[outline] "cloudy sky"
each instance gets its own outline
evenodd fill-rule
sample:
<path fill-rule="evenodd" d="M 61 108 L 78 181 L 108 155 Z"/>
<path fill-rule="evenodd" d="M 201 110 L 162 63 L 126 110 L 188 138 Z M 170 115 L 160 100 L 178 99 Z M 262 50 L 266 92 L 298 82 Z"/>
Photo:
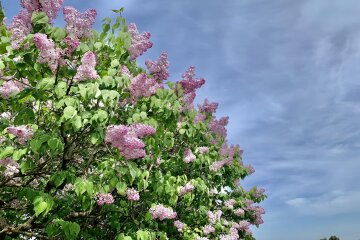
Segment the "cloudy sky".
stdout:
<path fill-rule="evenodd" d="M 315 240 L 337 234 L 342 240 L 360 240 L 360 127 L 360 66 L 360 1 L 356 0 L 162 0 L 143 1 L 137 0 L 65 0 L 66 5 L 72 5 L 82 10 L 95 7 L 100 15 L 96 27 L 100 27 L 100 19 L 112 14 L 111 9 L 127 8 L 124 14 L 128 22 L 135 22 L 140 30 L 151 32 L 154 46 L 140 61 L 157 58 L 163 50 L 169 53 L 171 65 L 171 80 L 178 80 L 182 72 L 190 65 L 197 66 L 198 75 L 206 79 L 207 83 L 198 93 L 198 103 L 207 98 L 220 103 L 219 116 L 229 115 L 230 119 L 229 130 L 230 142 L 240 144 L 245 151 L 244 162 L 256 166 L 256 173 L 243 182 L 248 188 L 254 185 L 266 187 L 268 198 L 263 205 L 266 209 L 265 224 L 254 230 L 257 240 Z M 2 0 L 9 17 L 15 15 L 19 8 L 17 0 Z"/>

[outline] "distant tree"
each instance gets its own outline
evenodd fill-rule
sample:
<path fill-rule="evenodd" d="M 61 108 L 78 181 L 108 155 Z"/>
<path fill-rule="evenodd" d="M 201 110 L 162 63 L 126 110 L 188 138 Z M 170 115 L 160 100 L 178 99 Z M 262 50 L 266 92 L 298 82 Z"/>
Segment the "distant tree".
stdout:
<path fill-rule="evenodd" d="M 341 240 L 339 238 L 335 236 L 332 236 L 328 239 L 331 240 Z"/>
<path fill-rule="evenodd" d="M 327 238 L 321 238 L 323 239 L 319 239 L 322 240 L 327 240 Z"/>

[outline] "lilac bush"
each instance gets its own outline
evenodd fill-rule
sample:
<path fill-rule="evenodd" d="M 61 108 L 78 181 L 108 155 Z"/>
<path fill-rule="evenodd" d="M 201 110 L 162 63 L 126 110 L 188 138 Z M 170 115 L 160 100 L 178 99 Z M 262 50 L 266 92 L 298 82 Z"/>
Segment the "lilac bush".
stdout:
<path fill-rule="evenodd" d="M 178 81 L 170 78 L 168 54 L 163 52 L 157 60 L 146 60 L 146 70 L 138 66 L 137 59 L 153 46 L 150 32 L 139 32 L 134 22 L 128 25 L 121 15 L 122 9 L 113 11 L 119 14 L 114 23 L 110 18 L 104 19 L 101 33 L 91 29 L 96 20 L 96 10 L 91 9 L 81 12 L 72 7 L 63 6 L 63 0 L 21 0 L 22 9 L 7 26 L 4 20 L 4 12 L 0 14 L 0 239 L 109 239 L 126 240 L 185 239 L 189 240 L 222 239 L 253 239 L 250 226 L 258 226 L 263 223 L 262 216 L 265 211 L 259 204 L 265 197 L 264 189 L 255 187 L 247 191 L 240 184 L 240 180 L 254 172 L 252 165 L 244 165 L 242 159 L 243 150 L 237 145 L 231 145 L 227 140 L 228 117 L 216 118 L 217 103 L 206 100 L 196 107 L 194 103 L 197 90 L 205 84 L 205 79 L 196 76 L 195 67 L 189 67 Z M 62 10 L 66 26 L 61 28 L 53 25 L 54 20 Z"/>

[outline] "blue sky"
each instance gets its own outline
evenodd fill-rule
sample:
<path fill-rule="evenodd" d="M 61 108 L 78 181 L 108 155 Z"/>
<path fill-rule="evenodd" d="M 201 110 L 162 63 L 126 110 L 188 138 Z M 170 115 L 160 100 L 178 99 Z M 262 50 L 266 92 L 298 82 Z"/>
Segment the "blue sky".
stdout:
<path fill-rule="evenodd" d="M 266 187 L 268 198 L 263 205 L 266 209 L 265 224 L 253 232 L 258 240 L 315 240 L 337 234 L 342 240 L 360 240 L 360 234 L 360 131 L 358 127 L 360 118 L 360 1 L 356 0 L 175 0 L 154 0 L 150 1 L 130 0 L 65 0 L 65 4 L 74 6 L 82 10 L 95 7 L 99 13 L 97 27 L 101 19 L 112 14 L 111 9 L 127 8 L 124 14 L 128 22 L 135 22 L 141 31 L 151 31 L 154 46 L 140 61 L 157 58 L 162 51 L 169 52 L 171 79 L 178 80 L 182 72 L 190 65 L 196 65 L 198 75 L 206 79 L 207 83 L 198 93 L 197 101 L 201 102 L 205 98 L 219 102 L 218 116 L 230 115 L 229 138 L 231 143 L 239 143 L 245 151 L 244 162 L 253 164 L 258 171 L 243 183 L 248 187 L 255 185 Z M 2 0 L 10 19 L 19 10 L 18 0 Z"/>

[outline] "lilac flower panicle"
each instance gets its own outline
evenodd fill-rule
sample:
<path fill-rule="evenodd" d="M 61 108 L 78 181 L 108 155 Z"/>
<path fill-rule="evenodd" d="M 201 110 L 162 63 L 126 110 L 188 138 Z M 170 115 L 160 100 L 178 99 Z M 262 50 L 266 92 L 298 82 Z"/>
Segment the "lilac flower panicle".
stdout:
<path fill-rule="evenodd" d="M 218 120 L 214 119 L 216 120 L 211 121 L 208 125 L 209 130 L 213 133 L 220 137 L 223 137 L 225 139 L 227 135 L 227 131 L 226 128 L 225 128 L 228 123 L 228 117 L 224 117 Z"/>
<path fill-rule="evenodd" d="M 19 49 L 21 44 L 26 37 L 30 33 L 32 29 L 31 22 L 31 14 L 29 11 L 25 10 L 21 10 L 13 19 L 12 23 L 9 27 L 9 29 L 11 33 L 11 44 L 12 48 L 17 49 Z"/>
<path fill-rule="evenodd" d="M 31 13 L 36 11 L 40 11 L 45 13 L 48 17 L 50 22 L 51 22 L 56 18 L 59 11 L 63 4 L 63 0 L 21 0 L 21 6 Z"/>
<path fill-rule="evenodd" d="M 144 149 L 145 145 L 139 138 L 146 136 L 155 134 L 156 130 L 152 127 L 148 125 L 144 124 L 133 124 L 129 126 L 119 125 L 114 126 L 114 125 L 108 127 L 106 132 L 105 141 L 107 143 L 109 143 L 114 147 L 119 149 L 121 154 L 126 158 L 124 159 L 130 159 L 143 158 L 146 154 Z"/>
<path fill-rule="evenodd" d="M 208 153 L 209 152 L 209 148 L 207 147 L 198 147 L 197 149 L 201 154 Z"/>
<path fill-rule="evenodd" d="M 211 224 L 216 224 L 217 221 L 219 221 L 222 215 L 222 211 L 220 210 L 216 210 L 215 212 L 209 211 L 208 211 L 207 215 L 208 213 L 208 219 Z"/>
<path fill-rule="evenodd" d="M 203 104 L 202 105 L 198 105 L 199 109 L 200 112 L 213 113 L 215 113 L 217 108 L 219 104 L 215 102 L 210 103 L 208 100 L 209 99 L 205 99 Z"/>
<path fill-rule="evenodd" d="M 237 216 L 244 216 L 245 215 L 245 211 L 243 209 L 239 208 L 237 209 L 236 209 L 232 212 Z"/>
<path fill-rule="evenodd" d="M 22 126 L 12 126 L 7 128 L 7 132 L 11 134 L 16 136 L 18 138 L 18 142 L 21 144 L 25 144 L 27 140 L 28 141 L 33 135 L 33 132 L 31 128 L 30 127 L 25 125 L 20 125 Z"/>
<path fill-rule="evenodd" d="M 140 56 L 150 48 L 154 45 L 153 44 L 150 40 L 151 35 L 149 32 L 145 32 L 141 34 L 139 34 L 139 33 L 135 24 L 136 23 L 130 23 L 128 26 L 129 33 L 131 34 L 131 44 L 128 50 L 130 54 L 131 59 L 134 60 L 138 57 Z"/>
<path fill-rule="evenodd" d="M 177 220 L 175 221 L 174 222 L 174 226 L 177 228 L 178 232 L 182 232 L 183 230 L 186 226 L 187 225 L 178 220 Z"/>
<path fill-rule="evenodd" d="M 149 60 L 145 62 L 145 63 L 151 74 L 153 74 L 155 78 L 161 81 L 166 80 L 169 76 L 168 68 L 169 68 L 168 56 L 167 53 L 162 53 L 157 61 L 151 61 Z"/>
<path fill-rule="evenodd" d="M 150 214 L 151 214 L 153 219 L 158 219 L 162 221 L 162 220 L 167 219 L 175 219 L 177 215 L 176 211 L 175 213 L 171 208 L 168 208 L 164 206 L 161 204 L 155 206 L 150 208 Z"/>
<path fill-rule="evenodd" d="M 145 73 L 141 73 L 135 77 L 131 78 L 131 83 L 129 87 L 129 90 L 135 102 L 141 97 L 150 97 L 150 96 L 155 94 L 158 89 L 163 88 L 163 85 L 152 78 L 148 78 L 146 74 Z"/>
<path fill-rule="evenodd" d="M 9 99 L 11 96 L 16 94 L 20 92 L 21 91 L 19 87 L 18 87 L 14 81 L 8 81 L 4 83 L 3 84 L 0 88 L 0 95 L 5 99 Z"/>
<path fill-rule="evenodd" d="M 203 227 L 203 231 L 204 235 L 208 235 L 214 232 L 215 232 L 215 228 L 212 226 L 210 225 L 206 225 Z"/>
<path fill-rule="evenodd" d="M 64 7 L 63 14 L 64 12 L 64 19 L 67 24 L 66 25 L 66 29 L 67 33 L 71 36 L 79 39 L 83 38 L 87 38 L 91 37 L 92 32 L 91 30 L 96 18 L 97 14 L 96 10 L 94 9 L 90 9 L 83 13 L 81 13 L 74 8 L 70 7 Z"/>
<path fill-rule="evenodd" d="M 55 43 L 52 39 L 48 39 L 46 35 L 42 33 L 36 33 L 34 36 L 34 41 L 35 45 L 39 51 L 40 53 L 38 58 L 38 62 L 41 63 L 47 63 L 50 69 L 54 72 L 56 71 L 58 67 L 61 63 L 61 51 L 60 49 L 55 47 Z"/>
<path fill-rule="evenodd" d="M 65 50 L 65 54 L 69 57 L 70 57 L 80 44 L 80 41 L 75 37 L 68 36 L 63 39 L 64 44 L 65 42 L 67 46 L 67 48 Z"/>
<path fill-rule="evenodd" d="M 254 167 L 251 165 L 246 165 L 245 168 L 247 171 L 249 175 L 253 174 L 255 171 Z"/>
<path fill-rule="evenodd" d="M 81 65 L 77 68 L 77 72 L 74 78 L 74 79 L 78 81 L 87 80 L 94 80 L 98 78 L 99 76 L 95 69 L 96 63 L 96 57 L 94 53 L 90 51 L 89 51 L 85 53 L 81 60 Z"/>
<path fill-rule="evenodd" d="M 206 120 L 206 115 L 201 113 L 197 113 L 197 114 L 194 119 L 194 123 L 198 123 L 203 122 Z"/>
<path fill-rule="evenodd" d="M 223 161 L 216 161 L 212 163 L 209 167 L 210 170 L 216 172 L 220 169 L 225 165 L 225 162 Z"/>
<path fill-rule="evenodd" d="M 97 195 L 97 204 L 100 206 L 107 204 L 111 204 L 114 203 L 114 199 L 112 195 L 110 193 L 106 194 L 100 193 Z"/>
<path fill-rule="evenodd" d="M 200 88 L 205 82 L 205 80 L 201 78 L 195 78 L 195 68 L 194 66 L 190 66 L 188 70 L 182 75 L 182 80 L 177 82 L 182 88 L 184 94 L 183 98 L 185 105 L 183 110 L 187 110 L 193 108 L 192 104 L 196 96 L 196 89 Z"/>
<path fill-rule="evenodd" d="M 237 203 L 235 199 L 228 199 L 230 200 L 226 200 L 224 203 L 225 207 L 229 209 L 233 209 L 235 204 Z"/>
<path fill-rule="evenodd" d="M 191 149 L 187 148 L 188 149 L 185 149 L 184 155 L 184 159 L 183 159 L 185 163 L 188 163 L 192 162 L 196 160 L 196 156 L 192 153 Z"/>
<path fill-rule="evenodd" d="M 185 194 L 193 191 L 194 189 L 194 187 L 192 183 L 190 182 L 189 181 L 186 185 L 181 187 L 179 192 L 179 196 L 185 195 Z"/>
<path fill-rule="evenodd" d="M 134 133 L 136 136 L 141 137 L 152 135 L 154 135 L 156 132 L 155 128 L 149 125 L 140 123 L 135 123 L 137 124 L 131 124 L 130 127 L 130 131 Z"/>
<path fill-rule="evenodd" d="M 9 157 L 1 160 L 0 161 L 0 165 L 1 165 L 6 168 L 5 169 L 4 176 L 7 177 L 12 177 L 16 174 L 19 173 L 19 164 L 12 159 L 12 158 Z"/>
<path fill-rule="evenodd" d="M 127 197 L 128 200 L 133 201 L 139 201 L 140 198 L 139 193 L 136 189 L 132 188 L 131 189 L 127 189 L 126 193 Z"/>

